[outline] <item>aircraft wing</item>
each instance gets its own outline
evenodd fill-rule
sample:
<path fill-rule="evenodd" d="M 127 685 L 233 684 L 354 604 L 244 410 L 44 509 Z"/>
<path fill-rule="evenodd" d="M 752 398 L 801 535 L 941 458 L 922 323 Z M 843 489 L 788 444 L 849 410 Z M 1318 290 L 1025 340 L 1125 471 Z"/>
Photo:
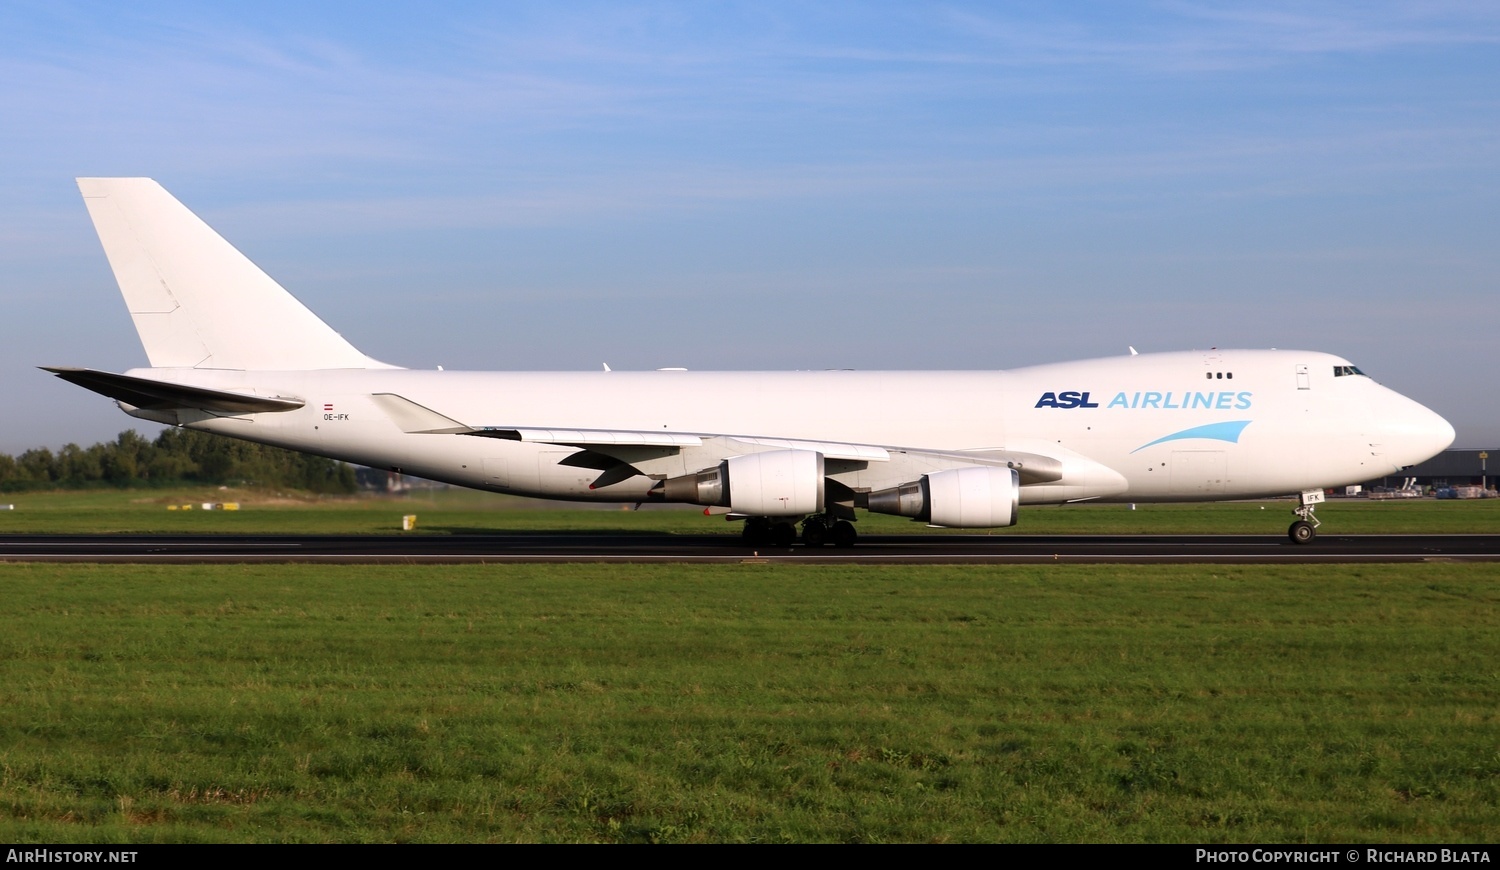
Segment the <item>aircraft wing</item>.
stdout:
<path fill-rule="evenodd" d="M 702 434 L 654 431 L 575 430 L 511 427 L 483 427 L 467 434 L 521 441 L 547 443 L 585 448 L 604 453 L 610 447 L 700 447 L 707 441 L 722 437 L 737 443 L 782 449 L 797 449 L 819 452 L 829 459 L 860 461 L 890 461 L 889 450 L 876 446 L 831 442 L 737 436 L 719 436 Z"/>
<path fill-rule="evenodd" d="M 453 419 L 395 393 L 377 393 L 370 396 L 376 405 L 406 434 L 456 434 L 583 447 L 606 446 L 679 447 L 701 445 L 702 439 L 697 435 L 651 431 L 634 431 L 493 426 L 474 426 Z"/>
<path fill-rule="evenodd" d="M 404 432 L 411 434 L 461 434 L 518 441 L 556 444 L 606 452 L 608 447 L 665 448 L 699 447 L 717 435 L 649 430 L 619 430 L 552 428 L 525 426 L 475 426 L 462 423 L 396 394 L 382 393 L 371 396 L 377 404 Z M 747 444 L 785 449 L 801 449 L 817 451 L 832 459 L 889 461 L 888 450 L 873 446 L 830 442 L 731 436 L 733 440 Z"/>
<path fill-rule="evenodd" d="M 62 379 L 139 409 L 153 410 L 198 409 L 214 413 L 237 414 L 293 411 L 304 406 L 305 402 L 298 398 L 257 396 L 251 394 L 202 388 L 82 368 L 68 367 L 41 367 Z"/>
<path fill-rule="evenodd" d="M 487 426 L 477 428 L 465 434 L 509 440 L 545 443 L 594 449 L 613 446 L 626 447 L 695 447 L 703 445 L 703 437 L 695 434 L 649 431 L 528 428 L 520 427 L 495 427 Z"/>
<path fill-rule="evenodd" d="M 1063 475 L 1063 465 L 1057 458 L 1030 452 L 1001 449 L 951 451 L 896 448 L 866 444 L 709 433 L 689 433 L 649 430 L 608 430 L 511 426 L 476 426 L 462 423 L 394 393 L 373 394 L 375 402 L 403 431 L 413 434 L 455 434 L 576 447 L 588 453 L 567 464 L 603 468 L 616 463 L 632 463 L 647 455 L 667 455 L 685 448 L 713 448 L 715 441 L 724 445 L 726 455 L 755 452 L 754 447 L 817 452 L 832 461 L 890 463 L 893 453 L 945 464 L 1016 468 L 1023 485 L 1058 481 Z"/>

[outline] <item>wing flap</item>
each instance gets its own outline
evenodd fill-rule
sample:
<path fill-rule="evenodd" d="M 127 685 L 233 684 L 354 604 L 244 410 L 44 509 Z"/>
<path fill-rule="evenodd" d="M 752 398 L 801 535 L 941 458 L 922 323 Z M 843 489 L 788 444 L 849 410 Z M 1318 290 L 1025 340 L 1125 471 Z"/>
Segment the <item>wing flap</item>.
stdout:
<path fill-rule="evenodd" d="M 520 441 L 546 443 L 587 448 L 615 446 L 628 447 L 691 447 L 702 446 L 703 436 L 681 433 L 646 431 L 570 429 L 549 429 L 512 427 L 481 427 L 466 433 L 478 436 Z"/>

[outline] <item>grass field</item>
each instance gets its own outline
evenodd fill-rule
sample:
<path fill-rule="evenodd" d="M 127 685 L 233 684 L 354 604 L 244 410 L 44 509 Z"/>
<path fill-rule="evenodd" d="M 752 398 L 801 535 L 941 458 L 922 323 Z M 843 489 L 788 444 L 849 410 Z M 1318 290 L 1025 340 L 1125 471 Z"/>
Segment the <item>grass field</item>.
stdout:
<path fill-rule="evenodd" d="M 456 489 L 429 491 L 403 497 L 324 498 L 208 488 L 199 490 L 110 490 L 0 495 L 0 503 L 14 503 L 15 510 L 0 510 L 0 533 L 181 533 L 386 534 L 399 531 L 403 514 L 418 515 L 417 534 L 480 534 L 513 531 L 610 531 L 626 533 L 739 534 L 740 524 L 702 515 L 701 509 L 656 506 L 633 512 L 616 506 L 562 505 Z M 1290 500 L 1212 504 L 1140 504 L 1133 510 L 1126 505 L 1022 506 L 1019 524 L 1009 529 L 972 531 L 976 534 L 1283 534 L 1292 517 Z M 1317 509 L 1325 534 L 1500 533 L 1500 499 L 1460 501 L 1373 501 L 1333 500 Z M 862 534 L 921 534 L 931 532 L 923 523 L 862 512 L 858 526 Z M 204 511 L 196 508 L 203 502 L 237 502 L 239 511 Z M 193 510 L 168 510 L 168 505 L 195 505 Z"/>
<path fill-rule="evenodd" d="M 1500 568 L 1489 564 L 1105 567 L 511 566 L 416 567 L 0 565 L 0 839 L 14 842 L 297 841 L 848 841 L 1493 842 L 1500 838 Z M 385 532 L 406 511 L 434 520 L 428 533 L 521 528 L 609 528 L 667 532 L 727 526 L 688 511 L 514 511 L 486 499 L 319 504 L 269 499 L 237 513 L 171 512 L 137 494 L 99 493 L 17 501 L 0 523 L 124 529 Z M 1257 521 L 1280 533 L 1286 503 L 1185 509 L 1154 506 L 1041 509 L 1022 514 L 1028 531 L 1228 530 Z M 1493 531 L 1494 503 L 1336 504 L 1320 514 L 1345 531 Z"/>
<path fill-rule="evenodd" d="M 1316 568 L 872 568 L 524 566 L 509 567 L 1 566 L 0 839 L 12 841 L 1320 841 L 1494 841 L 1500 837 L 1500 635 L 1496 570 L 1486 564 Z"/>

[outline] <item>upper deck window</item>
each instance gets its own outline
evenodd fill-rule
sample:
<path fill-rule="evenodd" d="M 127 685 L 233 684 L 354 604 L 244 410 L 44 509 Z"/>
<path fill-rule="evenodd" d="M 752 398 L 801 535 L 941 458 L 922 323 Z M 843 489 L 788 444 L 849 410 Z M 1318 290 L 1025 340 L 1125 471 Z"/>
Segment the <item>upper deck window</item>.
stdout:
<path fill-rule="evenodd" d="M 1333 366 L 1335 377 L 1350 376 L 1356 375 L 1361 376 L 1367 376 L 1358 367 L 1350 365 Z"/>

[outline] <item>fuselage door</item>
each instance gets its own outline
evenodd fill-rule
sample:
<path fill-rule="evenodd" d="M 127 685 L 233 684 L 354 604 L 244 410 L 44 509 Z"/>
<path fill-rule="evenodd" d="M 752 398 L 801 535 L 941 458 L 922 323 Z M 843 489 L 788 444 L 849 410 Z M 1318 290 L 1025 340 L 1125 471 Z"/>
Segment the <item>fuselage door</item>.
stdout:
<path fill-rule="evenodd" d="M 1310 389 L 1309 365 L 1305 364 L 1296 364 L 1297 389 L 1302 390 L 1306 390 Z"/>
<path fill-rule="evenodd" d="M 487 488 L 505 490 L 511 488 L 511 461 L 503 457 L 485 457 L 482 461 L 484 472 L 484 483 L 487 484 Z"/>

